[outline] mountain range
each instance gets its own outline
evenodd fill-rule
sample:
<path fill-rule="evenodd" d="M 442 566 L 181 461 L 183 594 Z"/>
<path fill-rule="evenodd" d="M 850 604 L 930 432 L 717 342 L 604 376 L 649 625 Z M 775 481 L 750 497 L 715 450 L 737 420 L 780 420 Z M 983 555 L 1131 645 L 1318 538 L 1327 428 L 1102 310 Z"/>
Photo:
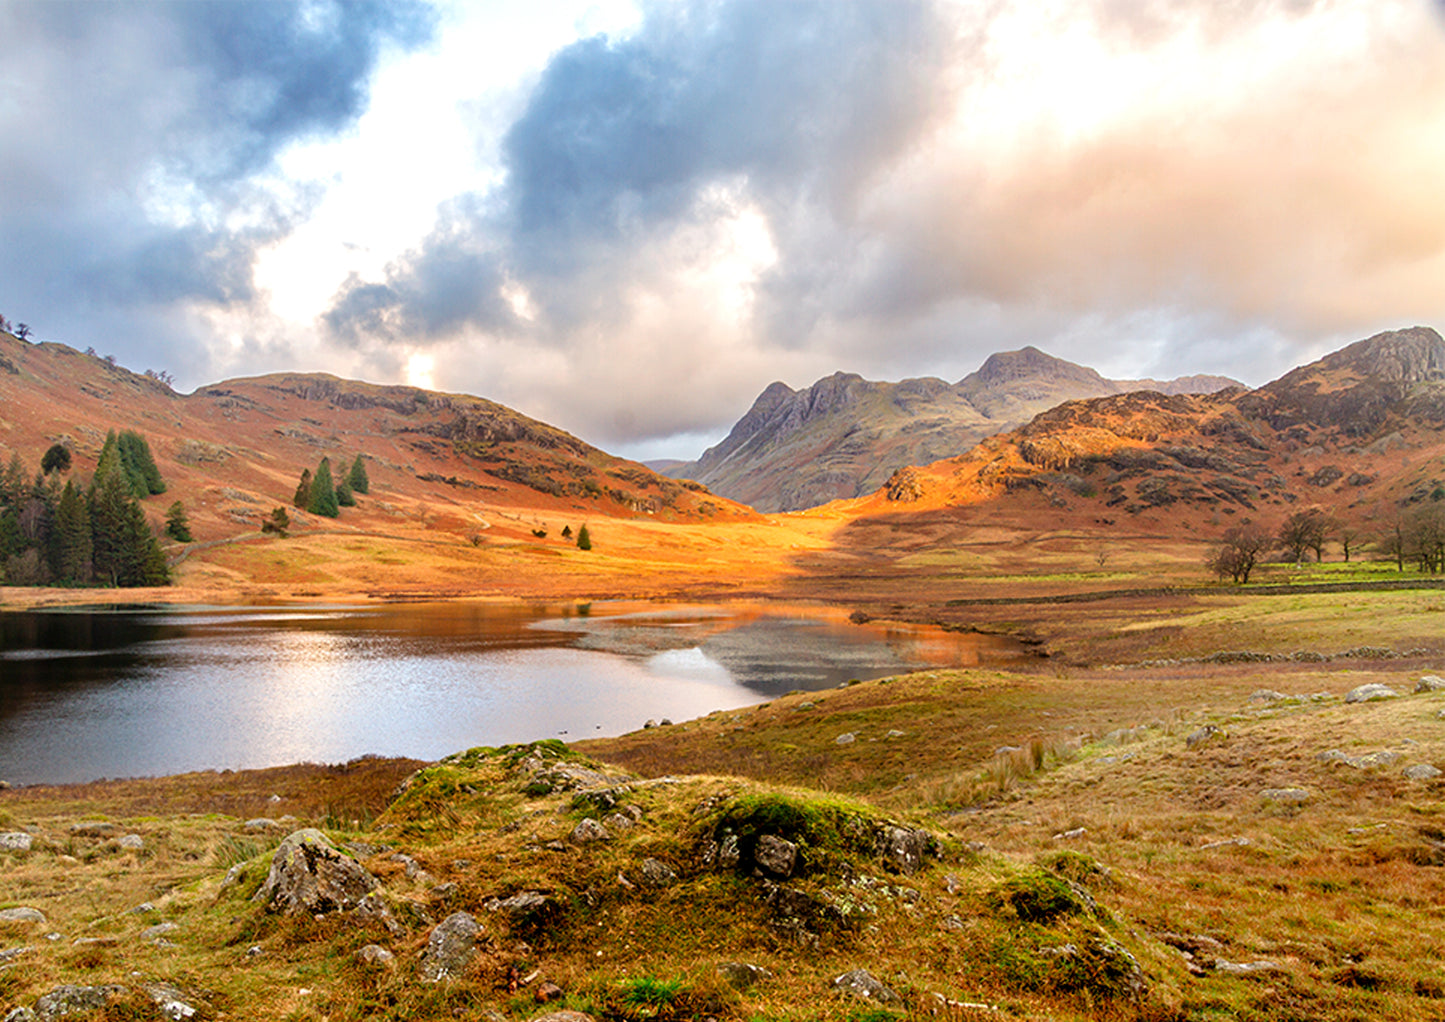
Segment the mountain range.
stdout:
<path fill-rule="evenodd" d="M 894 382 L 869 381 L 856 374 L 838 372 L 798 391 L 778 381 L 767 387 L 723 441 L 695 461 L 661 466 L 669 476 L 696 480 L 715 492 L 768 513 L 804 509 L 834 500 L 863 496 L 880 488 L 895 470 L 908 465 L 920 465 L 961 454 L 986 437 L 1021 426 L 1035 415 L 1068 400 L 1146 390 L 1167 394 L 1204 393 L 1241 385 L 1225 376 L 1189 376 L 1167 381 L 1107 379 L 1092 369 L 1057 358 L 1032 347 L 991 355 L 979 369 L 953 384 L 931 376 Z"/>

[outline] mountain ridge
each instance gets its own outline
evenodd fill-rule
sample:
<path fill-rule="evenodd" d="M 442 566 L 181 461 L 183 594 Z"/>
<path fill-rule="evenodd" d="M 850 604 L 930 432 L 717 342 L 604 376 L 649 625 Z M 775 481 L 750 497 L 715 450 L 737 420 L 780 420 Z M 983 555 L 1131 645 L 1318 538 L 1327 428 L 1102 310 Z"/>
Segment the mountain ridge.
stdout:
<path fill-rule="evenodd" d="M 1067 399 L 1148 389 L 1171 393 L 1219 389 L 1239 385 L 1228 377 L 1193 376 L 1171 381 L 1107 379 L 1095 371 L 1027 346 L 1016 351 L 993 353 L 977 370 L 952 384 L 936 377 L 910 378 L 895 382 L 867 380 L 856 373 L 836 372 L 799 391 L 779 381 L 767 386 L 725 438 L 694 461 L 667 469 L 670 476 L 695 479 L 717 492 L 767 513 L 803 509 L 836 499 L 862 496 L 880 487 L 894 470 L 905 465 L 924 464 L 961 453 L 986 437 L 1021 425 L 1034 415 Z"/>

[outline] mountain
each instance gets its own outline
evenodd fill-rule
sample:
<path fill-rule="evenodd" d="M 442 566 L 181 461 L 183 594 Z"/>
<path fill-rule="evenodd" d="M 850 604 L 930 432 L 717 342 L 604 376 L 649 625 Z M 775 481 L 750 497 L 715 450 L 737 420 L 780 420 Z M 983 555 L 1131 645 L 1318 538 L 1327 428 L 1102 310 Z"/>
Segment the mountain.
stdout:
<path fill-rule="evenodd" d="M 481 397 L 351 381 L 324 374 L 285 373 L 224 381 L 183 396 L 155 377 L 130 372 L 102 358 L 56 343 L 30 344 L 0 331 L 0 468 L 16 452 L 32 473 L 50 444 L 61 443 L 72 451 L 75 476 L 88 479 L 109 430 L 134 429 L 147 438 L 169 490 L 146 504 L 154 518 L 173 500 L 182 500 L 199 543 L 223 541 L 255 533 L 276 505 L 288 507 L 299 533 L 324 527 L 382 534 L 403 532 L 475 543 L 479 537 L 535 542 L 548 519 L 577 528 L 589 518 L 634 518 L 680 522 L 755 518 L 752 511 L 710 494 L 699 484 L 674 480 L 596 448 L 565 432 Z M 365 456 L 372 492 L 329 523 L 289 508 L 300 474 L 326 457 L 342 472 L 358 454 Z"/>
<path fill-rule="evenodd" d="M 1254 391 L 1236 388 L 1200 395 L 1139 392 L 1063 402 L 1008 433 L 990 437 L 965 454 L 922 467 L 901 469 L 877 492 L 847 507 L 849 515 L 896 522 L 896 513 L 943 513 L 955 520 L 966 507 L 972 528 L 986 515 L 1046 520 L 1052 528 L 1112 528 L 1122 515 L 1184 533 L 1217 529 L 1233 521 L 1282 519 L 1292 508 L 1321 505 L 1349 524 L 1442 498 L 1445 476 L 1445 340 L 1433 329 L 1418 327 L 1375 335 L 1291 372 Z M 851 542 L 870 542 L 860 533 Z"/>
<path fill-rule="evenodd" d="M 667 470 L 672 477 L 695 479 L 717 492 L 766 512 L 796 510 L 875 491 L 901 466 L 924 464 L 961 453 L 988 436 L 1014 428 L 1036 414 L 1065 400 L 1146 389 L 1168 394 L 1205 392 L 1238 385 L 1225 377 L 1194 376 L 1172 381 L 1106 379 L 1093 370 L 1049 355 L 1033 347 L 991 355 L 979 369 L 954 385 L 937 378 L 908 379 L 898 382 L 877 382 L 840 371 L 799 392 L 778 381 L 766 388 L 725 439 L 692 462 Z"/>

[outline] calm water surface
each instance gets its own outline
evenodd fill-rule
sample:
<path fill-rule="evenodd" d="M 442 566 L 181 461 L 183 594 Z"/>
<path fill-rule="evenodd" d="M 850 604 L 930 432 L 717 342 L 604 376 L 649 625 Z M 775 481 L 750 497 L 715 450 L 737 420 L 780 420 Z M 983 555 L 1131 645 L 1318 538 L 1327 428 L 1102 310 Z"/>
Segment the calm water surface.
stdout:
<path fill-rule="evenodd" d="M 649 718 L 680 720 L 758 702 L 797 689 L 811 690 L 928 667 L 965 666 L 1020 655 L 1011 640 L 926 629 L 853 625 L 833 611 L 621 604 L 538 607 L 456 603 L 347 607 L 225 608 L 207 607 L 0 613 L 0 780 L 33 784 L 309 762 L 341 762 L 367 753 L 433 759 L 464 748 L 549 737 L 576 738 L 633 731 Z"/>

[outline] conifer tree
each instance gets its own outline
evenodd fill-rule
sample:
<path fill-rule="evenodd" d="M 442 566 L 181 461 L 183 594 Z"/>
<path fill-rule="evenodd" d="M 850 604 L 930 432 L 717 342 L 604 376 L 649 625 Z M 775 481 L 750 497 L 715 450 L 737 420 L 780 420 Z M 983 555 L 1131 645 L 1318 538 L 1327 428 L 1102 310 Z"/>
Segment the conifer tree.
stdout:
<path fill-rule="evenodd" d="M 194 538 L 189 528 L 188 518 L 182 503 L 178 499 L 169 508 L 166 515 L 166 533 L 174 539 L 180 542 L 193 542 Z"/>
<path fill-rule="evenodd" d="M 352 507 L 356 506 L 356 501 L 351 488 L 347 479 L 343 478 L 335 487 L 336 498 L 339 507 Z"/>
<path fill-rule="evenodd" d="M 20 528 L 18 512 L 14 507 L 6 506 L 0 509 L 0 561 L 19 553 L 24 547 L 24 538 Z"/>
<path fill-rule="evenodd" d="M 166 487 L 146 441 L 138 432 L 127 430 L 120 434 L 117 441 L 123 467 L 130 481 L 132 492 L 138 498 L 165 492 Z"/>
<path fill-rule="evenodd" d="M 6 470 L 0 477 L 0 505 L 7 505 L 17 510 L 27 490 L 27 472 L 18 452 L 13 452 Z"/>
<path fill-rule="evenodd" d="M 293 505 L 302 510 L 306 510 L 311 500 L 312 477 L 310 468 L 303 468 L 301 476 L 293 498 Z"/>
<path fill-rule="evenodd" d="M 164 556 L 138 502 L 131 494 L 129 478 L 124 470 L 113 435 L 107 439 L 92 485 L 89 504 L 91 526 L 93 567 L 96 578 L 106 585 L 124 587 L 168 584 L 169 575 Z"/>
<path fill-rule="evenodd" d="M 273 533 L 284 539 L 287 535 L 291 523 L 289 515 L 283 506 L 276 506 L 269 517 L 262 522 L 261 530 L 263 534 Z"/>
<path fill-rule="evenodd" d="M 92 535 L 87 502 L 72 481 L 68 481 L 58 502 L 50 547 L 50 562 L 53 575 L 61 584 L 74 585 L 89 583 L 92 573 Z"/>
<path fill-rule="evenodd" d="M 586 551 L 593 549 L 589 531 L 587 525 L 583 524 L 578 531 L 576 542 L 578 549 Z"/>
<path fill-rule="evenodd" d="M 339 514 L 339 506 L 333 480 L 329 458 L 323 458 L 311 481 L 310 496 L 306 509 L 310 513 L 325 517 L 336 518 Z"/>
<path fill-rule="evenodd" d="M 362 455 L 358 454 L 351 466 L 346 481 L 353 492 L 364 495 L 369 493 L 369 478 L 364 464 Z"/>

